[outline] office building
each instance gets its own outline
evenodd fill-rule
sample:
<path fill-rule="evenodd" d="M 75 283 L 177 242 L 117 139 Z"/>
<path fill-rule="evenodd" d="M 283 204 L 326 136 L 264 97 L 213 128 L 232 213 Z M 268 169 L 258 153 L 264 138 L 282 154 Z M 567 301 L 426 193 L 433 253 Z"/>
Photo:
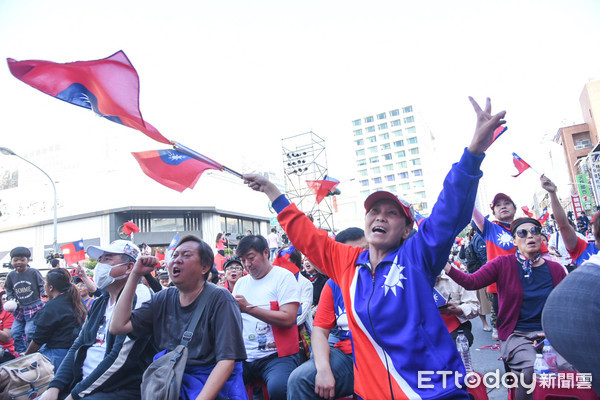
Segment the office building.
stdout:
<path fill-rule="evenodd" d="M 408 105 L 398 108 L 392 108 L 371 114 L 366 114 L 352 121 L 352 136 L 354 143 L 356 177 L 362 199 L 377 190 L 384 190 L 392 192 L 402 197 L 411 203 L 418 212 L 428 215 L 435 200 L 432 196 L 431 190 L 432 170 L 433 137 L 423 118 L 416 110 L 414 105 Z"/>

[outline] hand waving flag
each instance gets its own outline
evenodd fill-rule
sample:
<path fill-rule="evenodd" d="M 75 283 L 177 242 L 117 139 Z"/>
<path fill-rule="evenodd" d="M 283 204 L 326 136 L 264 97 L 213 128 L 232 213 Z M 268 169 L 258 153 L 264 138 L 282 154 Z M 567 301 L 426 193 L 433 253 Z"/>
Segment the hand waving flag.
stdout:
<path fill-rule="evenodd" d="M 90 61 L 80 61 L 68 63 L 58 63 L 40 60 L 33 60 L 17 61 L 11 58 L 7 59 L 9 69 L 13 76 L 27 84 L 49 95 L 75 105 L 89 109 L 98 115 L 110 120 L 140 131 L 151 138 L 165 144 L 172 144 L 157 129 L 143 120 L 139 107 L 139 78 L 136 71 L 123 51 L 119 51 L 109 57 L 103 59 Z"/>

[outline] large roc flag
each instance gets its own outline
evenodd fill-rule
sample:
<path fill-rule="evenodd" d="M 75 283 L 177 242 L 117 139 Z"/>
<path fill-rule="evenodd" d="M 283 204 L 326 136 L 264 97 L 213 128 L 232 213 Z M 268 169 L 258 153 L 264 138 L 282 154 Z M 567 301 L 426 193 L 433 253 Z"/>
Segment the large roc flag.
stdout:
<path fill-rule="evenodd" d="M 156 141 L 166 144 L 172 144 L 156 128 L 143 120 L 139 106 L 139 92 L 140 86 L 137 72 L 123 51 L 119 51 L 107 58 L 90 61 L 79 61 L 67 63 L 58 63 L 40 60 L 30 60 L 18 61 L 11 58 L 7 59 L 9 69 L 13 76 L 27 84 L 49 95 L 75 105 L 89 109 L 98 115 L 107 119 L 140 131 Z"/>

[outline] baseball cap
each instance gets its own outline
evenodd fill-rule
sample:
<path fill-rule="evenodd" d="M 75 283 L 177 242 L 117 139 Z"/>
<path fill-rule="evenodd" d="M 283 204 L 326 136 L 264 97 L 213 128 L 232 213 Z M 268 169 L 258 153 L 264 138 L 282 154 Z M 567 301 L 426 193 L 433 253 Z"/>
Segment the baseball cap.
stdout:
<path fill-rule="evenodd" d="M 240 265 L 242 265 L 242 263 L 239 258 L 235 257 L 229 258 L 231 259 L 226 260 L 223 266 L 223 270 L 225 271 L 228 267 L 229 265 L 233 263 L 237 263 Z"/>
<path fill-rule="evenodd" d="M 499 200 L 503 200 L 502 199 L 510 201 L 516 209 L 516 206 L 513 200 L 507 195 L 503 193 L 497 193 L 494 197 L 492 203 L 491 202 L 490 207 L 493 211 L 494 207 L 494 206 Z"/>
<path fill-rule="evenodd" d="M 163 272 L 158 275 L 158 279 L 169 279 L 169 277 L 168 272 Z"/>
<path fill-rule="evenodd" d="M 133 242 L 125 240 L 116 240 L 111 243 L 107 246 L 103 247 L 97 246 L 89 246 L 86 250 L 86 252 L 91 258 L 98 259 L 105 253 L 124 254 L 130 256 L 135 259 L 137 259 L 140 253 L 140 249 Z"/>
<path fill-rule="evenodd" d="M 409 202 L 390 192 L 384 191 L 376 191 L 367 197 L 364 203 L 365 210 L 368 212 L 376 202 L 385 199 L 391 200 L 398 205 L 405 215 L 407 217 L 414 223 L 415 219 L 415 213 L 413 208 Z"/>

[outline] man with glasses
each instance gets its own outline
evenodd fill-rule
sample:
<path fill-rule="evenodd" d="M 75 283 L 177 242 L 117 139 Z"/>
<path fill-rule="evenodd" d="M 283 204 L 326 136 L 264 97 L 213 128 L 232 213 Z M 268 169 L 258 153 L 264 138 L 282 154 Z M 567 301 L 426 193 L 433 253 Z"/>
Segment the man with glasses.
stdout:
<path fill-rule="evenodd" d="M 237 282 L 243 275 L 243 268 L 240 260 L 236 257 L 232 257 L 224 263 L 224 273 L 225 273 L 223 286 L 231 292 L 233 292 L 234 287 Z"/>
<path fill-rule="evenodd" d="M 541 222 L 532 218 L 518 218 L 511 225 L 512 240 L 516 248 L 516 254 L 500 256 L 487 263 L 473 274 L 466 274 L 455 268 L 447 266 L 445 270 L 449 277 L 465 289 L 475 290 L 497 281 L 499 299 L 498 322 L 498 336 L 501 342 L 501 354 L 503 359 L 514 372 L 521 375 L 518 380 L 520 385 L 516 388 L 516 399 L 532 399 L 531 393 L 527 393 L 531 387 L 533 380 L 533 367 L 536 356 L 536 350 L 532 345 L 544 338 L 541 319 L 546 300 L 552 291 L 566 276 L 564 268 L 559 264 L 541 257 Z M 559 356 L 559 368 L 566 368 L 564 360 Z"/>
<path fill-rule="evenodd" d="M 42 400 L 56 400 L 61 392 L 65 395 L 67 400 L 83 398 L 90 399 L 139 399 L 142 374 L 151 361 L 155 352 L 147 338 L 133 340 L 126 335 L 113 335 L 109 333 L 109 327 L 117 299 L 125 285 L 140 252 L 139 248 L 130 241 L 118 240 L 105 247 L 89 246 L 86 251 L 89 256 L 98 260 L 94 273 L 94 282 L 102 292 L 101 296 L 94 301 L 88 313 L 87 319 L 79 335 L 63 361 L 48 389 L 43 395 Z"/>

